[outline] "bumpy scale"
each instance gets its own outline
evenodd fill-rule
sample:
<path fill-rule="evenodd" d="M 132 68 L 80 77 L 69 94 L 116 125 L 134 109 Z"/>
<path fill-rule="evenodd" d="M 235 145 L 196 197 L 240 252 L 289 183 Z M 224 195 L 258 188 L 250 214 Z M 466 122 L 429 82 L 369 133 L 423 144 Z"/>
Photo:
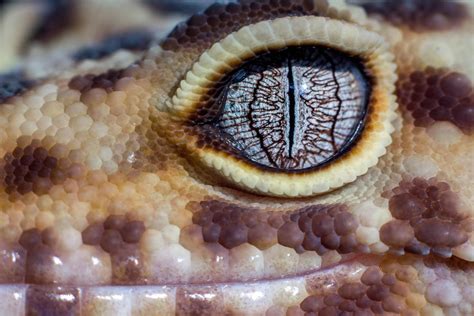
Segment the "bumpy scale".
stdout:
<path fill-rule="evenodd" d="M 0 19 L 8 44 L 2 45 L 1 67 L 5 68 L 24 51 L 22 69 L 0 77 L 0 309 L 4 315 L 213 315 L 236 314 L 277 315 L 397 314 L 408 315 L 472 315 L 474 311 L 474 197 L 472 153 L 474 149 L 474 66 L 471 46 L 474 8 L 470 2 L 418 1 L 386 1 L 375 4 L 324 0 L 244 0 L 226 5 L 216 4 L 177 27 L 158 45 L 153 38 L 162 36 L 171 20 L 152 10 L 151 1 L 113 1 L 113 6 L 99 0 L 62 2 L 56 8 L 53 1 L 0 4 L 4 14 Z M 335 181 L 335 187 L 296 187 L 308 174 L 273 173 L 242 162 L 238 156 L 227 153 L 221 139 L 210 137 L 195 120 L 210 115 L 185 106 L 202 99 L 186 83 L 213 83 L 242 61 L 234 57 L 217 70 L 212 58 L 256 53 L 236 44 L 239 39 L 256 48 L 266 41 L 280 47 L 285 34 L 313 46 L 315 37 L 357 56 L 366 51 L 384 49 L 376 60 L 390 65 L 373 75 L 372 89 L 367 116 L 369 131 L 363 130 L 358 145 L 369 136 L 378 141 L 369 151 L 350 150 L 334 162 L 360 171 L 354 174 L 338 172 L 332 164 L 317 173 L 311 182 L 324 174 Z M 256 173 L 263 182 L 251 184 Z M 377 69 L 377 65 L 366 61 L 366 68 Z M 224 48 L 233 43 L 234 51 L 226 52 Z M 285 189 L 277 183 L 292 183 Z"/>

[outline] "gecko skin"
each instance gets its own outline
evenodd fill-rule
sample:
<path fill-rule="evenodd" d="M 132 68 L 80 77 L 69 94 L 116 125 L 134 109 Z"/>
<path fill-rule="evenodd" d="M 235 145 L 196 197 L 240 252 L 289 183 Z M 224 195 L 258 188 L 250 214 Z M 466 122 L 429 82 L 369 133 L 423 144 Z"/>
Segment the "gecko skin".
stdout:
<path fill-rule="evenodd" d="M 46 19 L 40 3 L 4 4 L 0 15 L 2 39 L 0 65 L 4 68 L 21 58 L 21 69 L 0 76 L 0 315 L 474 315 L 474 65 L 474 11 L 471 1 L 386 1 L 374 2 L 315 0 L 245 0 L 230 4 L 217 4 L 176 27 L 167 37 L 161 38 L 169 23 L 180 17 L 165 17 L 154 11 L 150 1 L 81 1 L 49 4 Z M 274 171 L 259 164 L 252 164 L 231 142 L 202 122 L 210 113 L 198 102 L 221 77 L 240 67 L 244 55 L 307 45 L 323 45 L 351 56 L 366 56 L 362 63 L 371 77 L 366 127 L 353 147 L 323 167 L 303 172 Z M 255 116 L 251 115 L 239 122 L 255 128 Z"/>

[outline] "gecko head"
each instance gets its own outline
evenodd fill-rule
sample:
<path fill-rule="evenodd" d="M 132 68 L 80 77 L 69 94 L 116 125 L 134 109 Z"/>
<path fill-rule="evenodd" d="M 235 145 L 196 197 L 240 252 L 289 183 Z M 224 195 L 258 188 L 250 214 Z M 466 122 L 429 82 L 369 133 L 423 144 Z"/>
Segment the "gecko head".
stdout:
<path fill-rule="evenodd" d="M 468 54 L 460 43 L 471 34 L 472 21 L 468 11 L 460 14 L 457 5 L 388 2 L 386 7 L 362 3 L 366 9 L 339 1 L 278 0 L 246 1 L 215 5 L 180 24 L 158 45 L 149 31 L 124 32 L 72 53 L 58 71 L 39 69 L 50 76 L 32 79 L 31 70 L 0 77 L 0 141 L 0 283 L 17 284 L 30 311 L 85 311 L 92 314 L 111 309 L 145 314 L 155 312 L 185 314 L 266 313 L 270 314 L 363 312 L 368 313 L 426 313 L 453 308 L 472 277 L 472 176 L 473 87 Z"/>

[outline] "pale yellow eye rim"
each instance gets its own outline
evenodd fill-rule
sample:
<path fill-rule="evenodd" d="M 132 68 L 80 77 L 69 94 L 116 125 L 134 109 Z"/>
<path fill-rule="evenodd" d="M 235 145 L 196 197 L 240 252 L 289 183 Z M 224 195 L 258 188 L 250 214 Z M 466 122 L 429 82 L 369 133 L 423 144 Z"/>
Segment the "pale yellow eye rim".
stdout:
<path fill-rule="evenodd" d="M 359 140 L 349 152 L 322 168 L 302 173 L 285 173 L 262 169 L 242 159 L 211 148 L 197 148 L 195 139 L 186 145 L 190 153 L 197 157 L 200 162 L 216 171 L 233 184 L 243 189 L 266 195 L 292 197 L 301 197 L 324 193 L 333 190 L 353 181 L 377 163 L 379 157 L 386 153 L 386 148 L 391 142 L 392 122 L 395 116 L 396 104 L 394 95 L 396 75 L 393 58 L 383 37 L 360 26 L 323 17 L 305 16 L 303 17 L 289 17 L 266 21 L 244 27 L 238 31 L 229 35 L 206 51 L 192 67 L 180 84 L 172 100 L 168 105 L 168 112 L 177 119 L 185 121 L 207 101 L 203 99 L 216 82 L 245 61 L 258 54 L 291 46 L 316 45 L 326 46 L 353 55 L 358 56 L 362 59 L 373 80 L 371 100 L 368 120 Z"/>

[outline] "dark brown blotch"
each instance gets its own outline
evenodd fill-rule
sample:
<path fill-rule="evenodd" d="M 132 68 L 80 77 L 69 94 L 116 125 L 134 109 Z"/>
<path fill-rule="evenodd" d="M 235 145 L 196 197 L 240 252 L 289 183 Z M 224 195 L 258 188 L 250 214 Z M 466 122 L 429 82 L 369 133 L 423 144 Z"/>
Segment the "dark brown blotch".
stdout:
<path fill-rule="evenodd" d="M 410 293 L 410 288 L 408 284 L 401 280 L 397 279 L 395 275 L 396 271 L 392 273 L 383 272 L 378 266 L 370 266 L 362 275 L 360 280 L 347 281 L 338 279 L 339 285 L 328 291 L 320 292 L 319 288 L 313 289 L 317 292 L 309 296 L 302 301 L 299 306 L 300 310 L 310 315 L 374 315 L 372 314 L 399 313 L 408 309 L 403 300 L 399 300 L 400 296 L 405 299 Z"/>
<path fill-rule="evenodd" d="M 33 315 L 37 316 L 42 315 L 46 316 L 75 315 L 80 315 L 81 292 L 78 288 L 59 286 L 48 286 L 30 285 L 26 293 L 26 315 Z"/>
<path fill-rule="evenodd" d="M 90 74 L 84 75 L 80 75 L 73 77 L 70 81 L 68 85 L 70 89 L 76 90 L 82 92 L 80 93 L 85 93 L 93 89 L 102 89 L 109 93 L 114 91 L 115 83 L 124 77 L 124 70 L 110 70 L 105 73 L 97 75 Z"/>
<path fill-rule="evenodd" d="M 75 165 L 66 160 L 60 165 L 58 159 L 49 151 L 41 146 L 40 142 L 35 140 L 29 145 L 25 147 L 18 147 L 12 152 L 5 155 L 0 163 L 0 179 L 4 184 L 6 192 L 14 199 L 19 195 L 23 195 L 32 192 L 38 195 L 46 194 L 51 189 L 53 185 L 61 184 L 69 177 L 78 177 L 77 171 L 73 170 Z"/>
<path fill-rule="evenodd" d="M 88 226 L 82 233 L 82 237 L 84 244 L 93 245 L 100 245 L 103 250 L 112 254 L 120 251 L 126 244 L 137 245 L 146 229 L 144 222 L 136 220 L 128 220 L 124 215 L 109 215 L 104 221 L 103 223 L 94 223 Z"/>
<path fill-rule="evenodd" d="M 393 190 L 389 201 L 389 210 L 395 219 L 383 225 L 380 230 L 380 238 L 386 244 L 396 249 L 404 249 L 405 251 L 424 255 L 430 252 L 442 256 L 451 256 L 451 249 L 466 242 L 468 238 L 467 230 L 469 219 L 460 209 L 460 199 L 447 183 L 438 181 L 434 178 L 428 180 L 416 178 L 410 181 L 404 180 Z"/>
<path fill-rule="evenodd" d="M 266 249 L 278 243 L 286 247 L 293 248 L 297 252 L 314 251 L 321 255 L 330 250 L 335 250 L 343 254 L 362 251 L 362 246 L 356 241 L 355 232 L 359 224 L 355 218 L 344 205 L 316 205 L 307 207 L 294 211 L 265 211 L 216 200 L 209 200 L 198 203 L 193 203 L 189 205 L 198 205 L 193 208 L 193 223 L 201 227 L 203 239 L 206 243 L 218 243 L 228 249 L 234 248 L 244 243 L 248 243 L 262 250 Z"/>
<path fill-rule="evenodd" d="M 424 71 L 415 71 L 408 75 L 402 73 L 397 83 L 397 94 L 399 103 L 403 109 L 409 112 L 413 118 L 415 126 L 424 127 L 428 127 L 439 121 L 446 121 L 451 123 L 458 127 L 466 134 L 471 135 L 474 131 L 474 89 L 471 80 L 463 73 L 452 71 L 448 69 L 427 67 Z"/>
<path fill-rule="evenodd" d="M 377 15 L 381 16 L 388 21 L 396 26 L 407 27 L 411 30 L 417 32 L 437 31 L 448 30 L 457 27 L 469 17 L 468 10 L 465 5 L 457 1 L 433 0 L 389 0 L 385 1 L 362 1 L 361 5 L 366 10 L 369 15 Z"/>

